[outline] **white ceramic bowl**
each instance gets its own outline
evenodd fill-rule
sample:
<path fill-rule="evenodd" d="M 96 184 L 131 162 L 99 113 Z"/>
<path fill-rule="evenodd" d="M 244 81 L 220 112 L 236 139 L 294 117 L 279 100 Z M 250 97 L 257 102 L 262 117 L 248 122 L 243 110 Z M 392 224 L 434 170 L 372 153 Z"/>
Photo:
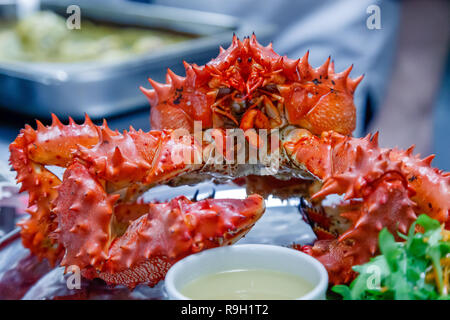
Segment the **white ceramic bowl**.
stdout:
<path fill-rule="evenodd" d="M 313 290 L 298 299 L 301 300 L 318 300 L 325 299 L 325 295 L 328 283 L 328 275 L 326 270 L 320 262 L 308 255 L 297 250 L 287 248 L 279 246 L 258 244 L 248 244 L 244 245 L 234 245 L 206 250 L 197 254 L 191 255 L 177 262 L 168 272 L 165 279 L 165 288 L 168 295 L 169 299 L 180 300 L 191 300 L 178 291 L 191 281 L 199 277 L 214 273 L 239 269 L 265 269 L 293 274 L 301 277 L 313 285 Z"/>

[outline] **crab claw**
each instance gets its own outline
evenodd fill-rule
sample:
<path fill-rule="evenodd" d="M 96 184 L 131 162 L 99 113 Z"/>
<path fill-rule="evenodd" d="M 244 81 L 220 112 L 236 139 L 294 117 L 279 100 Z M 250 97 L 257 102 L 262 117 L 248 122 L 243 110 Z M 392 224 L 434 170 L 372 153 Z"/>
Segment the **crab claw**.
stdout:
<path fill-rule="evenodd" d="M 81 163 L 75 163 L 65 172 L 65 176 L 60 188 L 55 210 L 59 229 L 55 231 L 55 235 L 66 248 L 65 256 L 61 264 L 65 266 L 76 265 L 82 269 L 83 275 L 88 278 L 101 278 L 111 284 L 124 284 L 131 288 L 140 283 L 146 283 L 152 287 L 163 279 L 170 266 L 185 256 L 205 249 L 232 244 L 246 234 L 263 213 L 265 209 L 263 198 L 258 195 L 252 195 L 243 200 L 233 199 L 209 199 L 193 202 L 182 195 L 166 203 L 134 204 L 131 208 L 137 212 L 134 216 L 124 216 L 124 211 L 115 209 L 118 195 L 108 195 L 92 174 Z"/>
<path fill-rule="evenodd" d="M 243 200 L 233 199 L 207 199 L 194 203 L 182 195 L 166 203 L 155 203 L 149 204 L 148 213 L 131 223 L 124 235 L 114 241 L 109 250 L 109 257 L 105 264 L 103 271 L 94 275 L 112 284 L 124 284 L 132 288 L 139 283 L 146 283 L 152 287 L 164 278 L 167 271 L 174 263 L 187 255 L 211 248 L 232 244 L 245 235 L 262 215 L 265 209 L 263 198 L 258 195 L 252 195 Z"/>

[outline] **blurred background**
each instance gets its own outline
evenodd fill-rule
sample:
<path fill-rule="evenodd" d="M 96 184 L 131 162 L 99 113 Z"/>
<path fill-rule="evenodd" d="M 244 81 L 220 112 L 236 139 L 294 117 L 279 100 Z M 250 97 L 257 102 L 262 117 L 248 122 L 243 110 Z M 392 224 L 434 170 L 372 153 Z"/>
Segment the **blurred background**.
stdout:
<path fill-rule="evenodd" d="M 359 136 L 379 130 L 382 146 L 406 148 L 416 143 L 416 151 L 422 154 L 437 153 L 433 164 L 441 169 L 450 170 L 450 61 L 449 57 L 450 3 L 444 0 L 338 0 L 257 1 L 253 0 L 228 1 L 208 0 L 125 1 L 120 0 L 54 1 L 21 0 L 17 1 L 0 0 L 0 166 L 7 167 L 8 145 L 26 123 L 33 124 L 36 117 L 48 125 L 51 111 L 63 120 L 70 116 L 81 120 L 85 111 L 98 123 L 105 117 L 113 128 L 124 129 L 132 125 L 136 128 L 149 129 L 149 106 L 138 86 L 150 87 L 147 77 L 162 81 L 168 67 L 180 74 L 184 73 L 182 60 L 203 64 L 218 54 L 219 44 L 227 48 L 234 32 L 242 37 L 255 32 L 260 42 L 264 44 L 272 42 L 276 52 L 294 58 L 300 57 L 310 49 L 310 64 L 320 66 L 330 54 L 338 72 L 353 64 L 352 78 L 365 73 L 365 77 L 356 92 L 355 101 L 358 112 L 358 123 L 354 135 Z"/>

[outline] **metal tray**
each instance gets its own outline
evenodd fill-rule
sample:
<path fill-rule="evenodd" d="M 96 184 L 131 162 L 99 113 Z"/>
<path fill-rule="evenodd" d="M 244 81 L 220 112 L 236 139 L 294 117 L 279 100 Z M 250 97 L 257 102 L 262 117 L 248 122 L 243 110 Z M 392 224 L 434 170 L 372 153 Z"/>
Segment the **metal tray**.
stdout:
<path fill-rule="evenodd" d="M 183 59 L 191 63 L 204 64 L 218 54 L 219 45 L 228 46 L 234 33 L 243 36 L 256 31 L 260 42 L 265 43 L 273 33 L 275 27 L 268 25 L 251 25 L 230 16 L 205 12 L 122 1 L 109 3 L 89 1 L 42 0 L 41 9 L 50 10 L 66 16 L 66 8 L 72 4 L 80 5 L 82 18 L 111 23 L 163 29 L 171 31 L 189 33 L 199 37 L 172 45 L 144 56 L 137 56 L 128 60 L 115 63 L 82 62 L 78 63 L 38 63 L 28 62 L 0 63 L 0 105 L 4 108 L 34 116 L 45 118 L 52 112 L 62 117 L 82 118 L 85 112 L 94 118 L 109 116 L 148 106 L 147 99 L 138 89 L 140 85 L 149 86 L 146 78 L 150 77 L 158 81 L 164 81 L 167 67 L 179 74 L 184 74 Z M 11 4 L 0 4 L 0 20 L 14 12 Z"/>

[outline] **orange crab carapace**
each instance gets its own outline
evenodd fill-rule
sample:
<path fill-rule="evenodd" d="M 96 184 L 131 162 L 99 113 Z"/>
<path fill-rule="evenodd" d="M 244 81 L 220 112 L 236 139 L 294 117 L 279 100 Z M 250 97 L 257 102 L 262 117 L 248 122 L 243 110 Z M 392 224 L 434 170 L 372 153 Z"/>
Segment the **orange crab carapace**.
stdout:
<path fill-rule="evenodd" d="M 412 154 L 412 148 L 405 151 L 379 147 L 376 134 L 361 138 L 352 137 L 356 115 L 353 94 L 362 77 L 350 79 L 351 67 L 337 74 L 330 59 L 316 69 L 308 64 L 308 54 L 296 61 L 275 54 L 271 45 L 263 48 L 253 36 L 242 41 L 235 37 L 227 50 L 221 48 L 219 56 L 203 66 L 185 64 L 186 76 L 181 77 L 168 70 L 166 84 L 160 84 L 150 80 L 153 90 L 141 88 L 150 100 L 152 131 L 111 131 L 106 124 L 95 126 L 87 116 L 84 124 L 70 123 L 64 126 L 54 115 L 52 125 L 45 127 L 39 121 L 36 130 L 27 125 L 10 146 L 12 167 L 17 171 L 17 180 L 29 194 L 29 219 L 21 222 L 23 244 L 37 255 L 66 266 L 78 265 L 87 278 L 99 277 L 112 284 L 123 284 L 133 287 L 140 282 L 154 285 L 163 278 L 168 268 L 184 256 L 209 248 L 233 243 L 246 234 L 264 212 L 264 200 L 259 194 L 251 194 L 245 199 L 208 199 L 196 202 L 181 196 L 165 203 L 143 203 L 139 198 L 144 192 L 159 184 L 190 184 L 212 178 L 218 181 L 243 177 L 248 189 L 264 194 L 301 195 L 316 207 L 329 194 L 345 195 L 339 206 L 325 210 L 309 208 L 307 212 L 319 239 L 312 246 L 295 246 L 320 260 L 328 270 L 331 283 L 349 282 L 354 275 L 351 266 L 365 262 L 378 251 L 378 232 L 385 227 L 392 232 L 405 232 L 420 213 L 425 213 L 449 227 L 450 189 L 450 175 L 430 166 L 432 157 L 422 159 Z M 244 148 L 260 148 L 258 130 L 266 129 L 277 141 L 258 162 L 245 164 L 210 161 L 218 154 L 225 154 L 228 161 L 235 153 L 223 153 L 223 145 L 218 141 L 229 137 L 229 128 L 247 132 Z M 48 167 L 54 165 L 66 168 L 61 180 Z M 181 151 L 190 156 L 188 162 L 174 161 L 173 156 Z M 211 139 L 206 132 L 195 133 L 196 120 L 204 131 L 213 130 L 217 139 Z M 187 133 L 182 142 L 172 134 L 178 129 L 184 129 Z M 279 165 L 276 171 L 260 169 L 271 168 L 275 160 Z"/>

